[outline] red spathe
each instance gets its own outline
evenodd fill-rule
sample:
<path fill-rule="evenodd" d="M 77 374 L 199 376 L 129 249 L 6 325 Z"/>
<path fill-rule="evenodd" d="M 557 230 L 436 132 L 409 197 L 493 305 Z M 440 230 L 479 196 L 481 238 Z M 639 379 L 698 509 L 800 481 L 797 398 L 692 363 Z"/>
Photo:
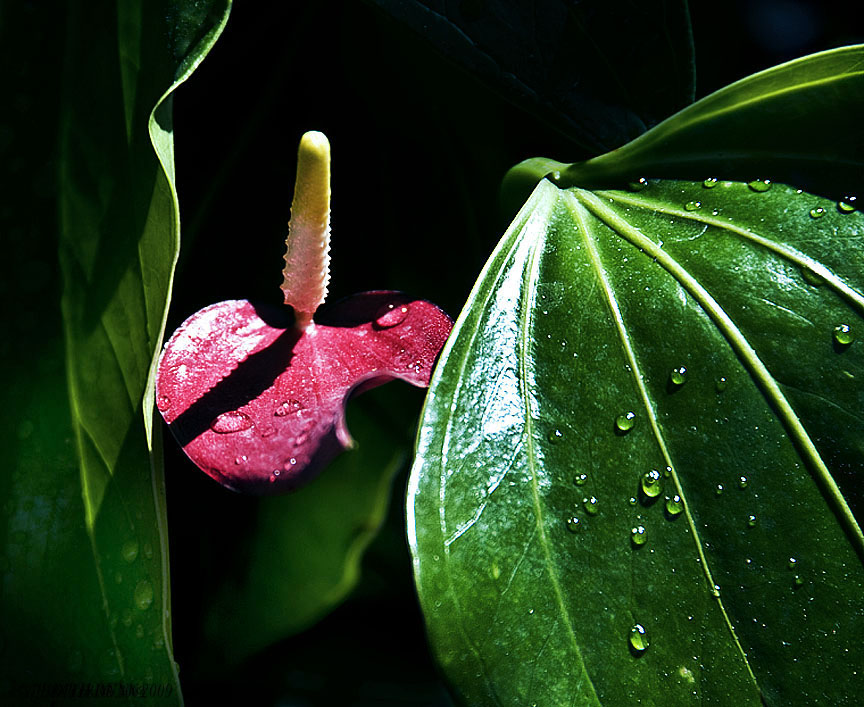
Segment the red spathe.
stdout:
<path fill-rule="evenodd" d="M 302 332 L 294 329 L 291 308 L 231 300 L 208 306 L 187 319 L 168 341 L 159 361 L 156 388 L 156 405 L 189 458 L 209 475 L 230 489 L 254 494 L 285 493 L 309 481 L 353 441 L 345 425 L 345 406 L 349 396 L 397 378 L 420 387 L 428 386 L 433 365 L 451 329 L 453 321 L 433 303 L 410 299 L 398 292 L 378 291 L 354 295 L 318 311 L 314 326 Z"/>

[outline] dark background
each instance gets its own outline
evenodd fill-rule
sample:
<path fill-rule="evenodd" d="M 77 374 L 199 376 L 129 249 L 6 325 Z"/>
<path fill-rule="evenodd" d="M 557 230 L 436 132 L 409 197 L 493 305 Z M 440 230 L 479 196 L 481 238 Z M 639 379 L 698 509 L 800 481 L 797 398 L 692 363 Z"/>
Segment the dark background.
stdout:
<path fill-rule="evenodd" d="M 183 226 L 181 252 L 167 332 L 204 305 L 230 298 L 277 301 L 299 135 L 310 128 L 327 132 L 333 147 L 333 247 L 331 299 L 367 289 L 394 288 L 437 302 L 455 317 L 508 220 L 498 204 L 498 186 L 506 168 L 528 157 L 545 156 L 568 162 L 585 156 L 573 142 L 484 88 L 370 5 L 357 1 L 320 3 L 236 3 L 224 34 L 190 81 L 178 90 L 174 103 L 177 179 Z M 413 587 L 403 513 L 407 468 L 396 478 L 388 521 L 364 559 L 362 582 L 347 602 L 313 628 L 279 644 L 233 671 L 202 663 L 200 641 L 206 586 L 223 572 L 222 559 L 243 550 L 243 530 L 254 521 L 255 501 L 229 493 L 202 475 L 166 437 L 174 638 L 187 704 L 246 702 L 289 706 L 348 705 L 450 705 L 429 652 Z M 21 297 L 59 301 L 60 281 L 56 266 L 55 160 L 60 71 L 64 34 L 63 9 L 24 1 L 0 5 L 0 24 L 32 37 L 31 50 L 22 54 L 0 47 L 3 95 L 0 135 L 3 199 L 0 205 L 0 234 L 6 256 L 0 291 L 4 336 L 0 337 L 0 360 L 13 363 L 32 354 L 28 340 L 57 341 L 61 331 L 59 312 L 38 319 L 14 303 Z M 697 98 L 758 70 L 807 53 L 864 40 L 860 18 L 846 3 L 797 0 L 753 0 L 691 4 L 697 63 Z M 226 546 L 225 527 L 203 526 L 200 519 L 218 516 L 231 525 L 232 545 Z M 417 394 L 415 410 L 398 412 L 410 436 L 423 397 Z"/>

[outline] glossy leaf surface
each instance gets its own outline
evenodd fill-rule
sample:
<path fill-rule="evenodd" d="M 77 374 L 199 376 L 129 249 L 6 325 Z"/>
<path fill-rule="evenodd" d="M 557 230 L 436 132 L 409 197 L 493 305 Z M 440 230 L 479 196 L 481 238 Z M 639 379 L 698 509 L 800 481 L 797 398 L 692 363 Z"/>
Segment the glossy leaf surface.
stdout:
<path fill-rule="evenodd" d="M 154 686 L 152 704 L 176 704 L 182 702 L 171 646 L 164 497 L 159 437 L 151 437 L 152 397 L 145 399 L 151 365 L 159 347 L 177 249 L 178 207 L 175 195 L 170 93 L 189 76 L 214 43 L 226 21 L 229 2 L 72 3 L 65 6 L 65 42 L 59 134 L 59 269 L 62 274 L 62 303 L 48 292 L 38 304 L 40 330 L 31 338 L 29 363 L 4 390 L 4 409 L 14 410 L 13 430 L 22 424 L 24 431 L 11 447 L 10 475 L 4 477 L 5 527 L 2 623 L 4 638 L 2 686 L 26 704 L 98 696 L 72 693 L 62 687 L 113 684 Z M 61 321 L 65 342 L 56 341 L 53 326 Z M 55 127 L 41 139 L 53 140 Z M 54 254 L 40 254 L 52 264 Z"/>
<path fill-rule="evenodd" d="M 535 113 L 565 133 L 589 153 L 600 154 L 631 140 L 666 116 L 693 101 L 695 82 L 692 39 L 686 2 L 675 0 L 657 0 L 650 2 L 608 2 L 561 0 L 528 3 L 521 0 L 470 1 L 455 3 L 442 0 L 372 0 L 392 16 L 408 25 L 445 55 L 509 99 Z"/>
<path fill-rule="evenodd" d="M 561 185 L 602 186 L 642 177 L 703 179 L 707 173 L 728 179 L 747 180 L 765 176 L 837 198 L 860 181 L 864 166 L 864 137 L 859 124 L 864 107 L 864 45 L 852 45 L 800 58 L 742 79 L 692 104 L 617 150 L 569 166 L 549 160 L 529 160 L 513 169 L 513 183 L 523 171 L 535 173 L 529 180 L 531 187 L 539 177 L 556 170 L 561 171 Z"/>
<path fill-rule="evenodd" d="M 187 455 L 206 473 L 231 490 L 260 494 L 284 493 L 307 483 L 353 443 L 343 417 L 349 396 L 396 378 L 426 388 L 436 359 L 450 331 L 453 321 L 432 303 L 407 298 L 400 293 L 381 291 L 354 295 L 323 309 L 314 325 L 299 332 L 290 307 L 254 305 L 245 300 L 231 300 L 208 306 L 190 317 L 172 336 L 160 358 L 157 381 L 157 406 Z"/>
<path fill-rule="evenodd" d="M 565 190 L 542 181 L 493 254 L 455 327 L 431 384 L 408 498 L 409 526 L 418 586 L 431 637 L 445 671 L 468 704 L 682 704 L 695 699 L 712 704 L 853 704 L 863 685 L 864 576 L 861 532 L 842 493 L 861 504 L 856 474 L 864 461 L 861 411 L 864 406 L 864 264 L 860 258 L 864 217 L 849 208 L 780 184 L 709 182 L 653 181 L 638 192 Z"/>

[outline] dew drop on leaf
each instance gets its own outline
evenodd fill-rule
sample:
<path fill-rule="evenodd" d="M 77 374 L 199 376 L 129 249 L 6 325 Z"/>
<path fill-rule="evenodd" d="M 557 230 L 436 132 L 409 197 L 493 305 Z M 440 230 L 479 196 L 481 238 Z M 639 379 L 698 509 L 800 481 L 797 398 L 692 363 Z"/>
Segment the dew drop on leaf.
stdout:
<path fill-rule="evenodd" d="M 555 429 L 555 430 L 549 433 L 548 438 L 549 442 L 554 444 L 560 442 L 564 436 L 563 432 L 559 429 Z"/>
<path fill-rule="evenodd" d="M 577 475 L 574 479 L 574 484 L 578 486 L 583 486 L 587 481 L 587 474 L 582 473 Z"/>
<path fill-rule="evenodd" d="M 643 474 L 641 481 L 641 488 L 643 493 L 650 498 L 655 498 L 662 492 L 662 477 L 660 471 L 653 469 Z"/>
<path fill-rule="evenodd" d="M 715 177 L 709 177 L 703 181 L 703 187 L 707 189 L 714 188 L 717 184 L 719 180 Z"/>
<path fill-rule="evenodd" d="M 811 209 L 809 213 L 812 218 L 817 219 L 823 217 L 827 211 L 822 207 L 816 207 Z"/>
<path fill-rule="evenodd" d="M 629 634 L 629 643 L 634 650 L 640 653 L 646 650 L 650 646 L 646 630 L 642 625 L 638 623 L 631 627 Z"/>
<path fill-rule="evenodd" d="M 725 391 L 728 386 L 728 380 L 724 377 L 719 377 L 715 383 L 715 388 L 718 393 Z"/>
<path fill-rule="evenodd" d="M 679 495 L 677 494 L 666 498 L 665 505 L 667 513 L 671 516 L 676 516 L 683 512 L 683 502 Z"/>
<path fill-rule="evenodd" d="M 391 303 L 381 308 L 376 318 L 376 323 L 379 328 L 392 328 L 402 323 L 406 318 L 409 312 L 409 305 L 403 305 L 397 306 Z"/>
<path fill-rule="evenodd" d="M 248 460 L 248 456 L 246 455 L 242 455 L 235 457 L 234 463 L 239 466 L 246 462 Z"/>
<path fill-rule="evenodd" d="M 684 207 L 686 211 L 696 211 L 702 207 L 701 201 L 691 200 L 686 203 Z"/>
<path fill-rule="evenodd" d="M 793 589 L 797 590 L 803 586 L 805 582 L 803 578 L 799 575 L 795 575 L 793 579 Z"/>
<path fill-rule="evenodd" d="M 747 477 L 742 475 L 743 476 L 740 476 L 738 480 L 738 484 L 741 489 L 745 489 L 748 485 L 748 481 Z"/>
<path fill-rule="evenodd" d="M 793 557 L 790 557 L 788 561 L 787 565 L 790 570 L 796 568 L 797 566 L 797 559 Z"/>
<path fill-rule="evenodd" d="M 758 524 L 758 519 L 756 515 L 750 514 L 748 517 L 747 523 L 748 527 L 753 528 L 757 526 Z"/>
<path fill-rule="evenodd" d="M 802 277 L 808 284 L 814 287 L 820 287 L 824 283 L 824 279 L 814 271 L 807 267 L 802 267 L 801 271 Z"/>
<path fill-rule="evenodd" d="M 121 555 L 127 563 L 133 563 L 139 554 L 139 546 L 137 541 L 133 539 L 124 543 L 121 549 Z"/>
<path fill-rule="evenodd" d="M 577 517 L 573 516 L 575 517 L 568 518 L 566 524 L 568 530 L 572 533 L 577 533 L 581 531 L 582 525 Z"/>
<path fill-rule="evenodd" d="M 154 599 L 152 584 L 146 579 L 140 581 L 136 586 L 133 594 L 134 602 L 138 609 L 143 611 L 150 607 Z"/>
<path fill-rule="evenodd" d="M 599 512 L 598 501 L 593 495 L 592 497 L 583 499 L 583 505 L 586 512 L 590 515 L 595 515 Z"/>
<path fill-rule="evenodd" d="M 837 203 L 837 208 L 840 213 L 847 214 L 851 213 L 857 210 L 857 197 L 853 196 L 846 196 Z"/>
<path fill-rule="evenodd" d="M 631 542 L 636 546 L 640 546 L 644 545 L 647 539 L 645 529 L 642 525 L 631 528 Z"/>
<path fill-rule="evenodd" d="M 641 177 L 629 183 L 628 186 L 631 191 L 641 191 L 648 186 L 648 181 L 645 177 Z"/>
<path fill-rule="evenodd" d="M 748 183 L 748 187 L 755 192 L 762 193 L 766 192 L 771 189 L 772 185 L 772 181 L 768 179 L 758 179 L 752 181 Z"/>
<path fill-rule="evenodd" d="M 687 380 L 688 372 L 686 366 L 678 366 L 670 372 L 669 378 L 672 384 L 678 386 L 682 386 Z"/>
<path fill-rule="evenodd" d="M 616 428 L 621 432 L 629 432 L 633 427 L 635 423 L 635 412 L 629 411 L 618 416 L 615 421 Z"/>
<path fill-rule="evenodd" d="M 723 485 L 718 483 L 715 489 L 715 494 L 719 496 L 723 493 L 724 489 Z"/>
<path fill-rule="evenodd" d="M 851 328 L 848 324 L 840 324 L 834 327 L 833 334 L 834 338 L 837 343 L 844 346 L 847 346 L 854 342 L 855 338 Z"/>
<path fill-rule="evenodd" d="M 230 411 L 219 415 L 213 420 L 210 425 L 211 430 L 219 434 L 227 434 L 239 432 L 251 428 L 253 423 L 249 416 L 241 412 L 235 411 Z"/>

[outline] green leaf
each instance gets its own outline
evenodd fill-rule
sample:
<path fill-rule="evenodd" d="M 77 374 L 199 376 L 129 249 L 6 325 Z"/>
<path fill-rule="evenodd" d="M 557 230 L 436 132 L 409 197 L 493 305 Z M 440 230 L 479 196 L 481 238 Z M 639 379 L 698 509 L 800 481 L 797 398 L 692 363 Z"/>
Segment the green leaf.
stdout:
<path fill-rule="evenodd" d="M 361 558 L 385 518 L 393 477 L 408 459 L 410 440 L 407 424 L 416 425 L 416 418 L 395 419 L 391 411 L 419 408 L 419 391 L 403 385 L 389 385 L 366 393 L 348 406 L 348 426 L 357 446 L 336 459 L 322 475 L 299 493 L 258 499 L 255 506 L 253 531 L 237 544 L 238 557 L 223 551 L 219 560 L 227 567 L 226 578 L 219 590 L 198 588 L 214 595 L 208 611 L 207 642 L 203 649 L 217 654 L 216 659 L 201 661 L 217 666 L 237 662 L 270 645 L 306 629 L 341 603 L 359 582 Z M 203 542 L 214 544 L 225 532 L 222 508 L 210 507 L 212 517 L 199 519 Z"/>
<path fill-rule="evenodd" d="M 603 153 L 634 138 L 670 113 L 693 101 L 695 85 L 694 54 L 687 3 L 680 0 L 606 2 L 565 0 L 533 2 L 523 0 L 473 1 L 454 3 L 432 0 L 371 0 L 415 31 L 447 57 L 508 99 L 549 122 L 589 153 Z"/>
<path fill-rule="evenodd" d="M 207 2 L 77 2 L 67 6 L 60 123 L 58 206 L 63 344 L 53 329 L 59 302 L 51 299 L 36 304 L 46 329 L 31 341 L 32 354 L 4 389 L 4 407 L 13 406 L 18 440 L 13 440 L 11 474 L 6 483 L 3 630 L 8 642 L 1 687 L 24 699 L 75 697 L 57 686 L 117 683 L 154 686 L 154 704 L 182 702 L 171 648 L 167 543 L 160 438 L 152 433 L 152 396 L 149 381 L 155 353 L 160 347 L 178 244 L 179 220 L 174 178 L 171 94 L 211 49 L 226 23 L 230 0 Z"/>
<path fill-rule="evenodd" d="M 843 190 L 859 184 L 864 166 L 864 139 L 859 118 L 864 110 L 864 45 L 854 45 L 807 56 L 769 69 L 735 82 L 687 107 L 619 149 L 581 163 L 566 165 L 550 160 L 528 160 L 512 170 L 507 187 L 525 195 L 524 177 L 532 187 L 541 176 L 559 170 L 562 185 L 608 186 L 639 177 L 657 177 L 699 179 L 711 175 L 744 181 L 769 175 L 776 180 L 837 197 L 843 196 Z"/>
<path fill-rule="evenodd" d="M 725 704 L 853 704 L 864 685 L 863 537 L 841 490 L 862 510 L 859 471 L 864 461 L 861 411 L 864 406 L 864 262 L 860 257 L 864 217 L 834 202 L 776 183 L 652 181 L 642 191 L 589 191 L 541 182 L 485 267 L 444 351 L 428 396 L 408 498 L 409 530 L 418 587 L 433 646 L 450 679 L 468 704 L 682 704 L 693 699 Z"/>

